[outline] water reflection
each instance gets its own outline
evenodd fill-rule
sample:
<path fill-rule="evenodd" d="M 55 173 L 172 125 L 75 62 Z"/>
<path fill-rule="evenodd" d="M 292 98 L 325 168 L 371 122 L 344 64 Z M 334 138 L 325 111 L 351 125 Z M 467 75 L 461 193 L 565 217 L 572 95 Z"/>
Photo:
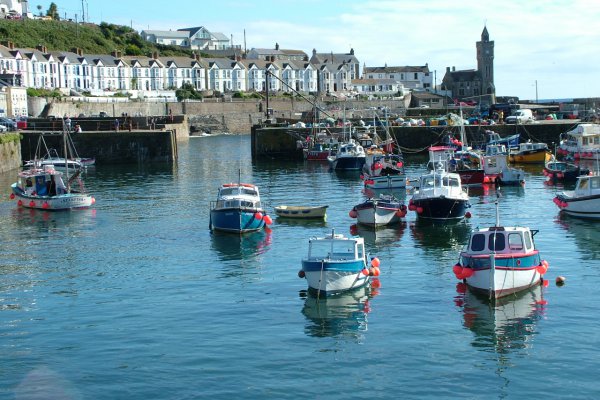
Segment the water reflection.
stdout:
<path fill-rule="evenodd" d="M 506 355 L 518 349 L 529 348 L 536 332 L 536 323 L 544 314 L 547 302 L 543 298 L 543 287 L 539 285 L 532 288 L 504 298 L 491 302 L 487 298 L 478 296 L 467 289 L 465 284 L 459 283 L 457 287 L 458 294 L 455 299 L 456 304 L 460 307 L 463 318 L 463 326 L 472 331 L 475 336 L 471 346 L 484 350 L 493 349 L 498 355 Z"/>
<path fill-rule="evenodd" d="M 350 226 L 350 235 L 363 237 L 366 245 L 370 247 L 371 246 L 379 248 L 393 245 L 399 242 L 402 237 L 407 226 L 407 221 L 400 221 L 399 223 L 392 226 L 388 226 L 375 229 L 372 227 L 356 224 Z"/>
<path fill-rule="evenodd" d="M 370 311 L 370 301 L 377 293 L 378 280 L 372 280 L 371 287 L 367 286 L 348 292 L 333 296 L 325 297 L 319 297 L 307 291 L 301 291 L 300 296 L 306 298 L 302 312 L 307 319 L 307 323 L 305 327 L 305 333 L 310 336 L 319 337 L 344 337 L 361 338 L 361 333 L 367 331 L 367 315 Z"/>
<path fill-rule="evenodd" d="M 247 260 L 252 259 L 266 252 L 271 244 L 271 230 L 268 228 L 260 231 L 248 233 L 242 235 L 216 231 L 210 232 L 212 247 L 217 253 L 221 261 L 241 260 Z"/>
<path fill-rule="evenodd" d="M 579 249 L 579 256 L 584 260 L 600 260 L 600 235 L 597 221 L 582 219 L 570 216 L 563 213 L 559 213 L 558 217 L 555 221 L 559 228 L 573 237 L 576 244 Z"/>
<path fill-rule="evenodd" d="M 435 252 L 442 250 L 454 250 L 458 253 L 467 242 L 471 231 L 470 223 L 466 220 L 458 221 L 430 221 L 419 219 L 409 224 L 410 230 L 416 246 Z"/>

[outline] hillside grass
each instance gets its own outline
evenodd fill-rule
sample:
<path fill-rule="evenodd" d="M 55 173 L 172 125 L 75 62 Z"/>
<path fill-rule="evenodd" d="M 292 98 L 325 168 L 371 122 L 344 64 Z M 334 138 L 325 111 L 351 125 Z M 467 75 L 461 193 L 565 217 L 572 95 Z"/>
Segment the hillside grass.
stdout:
<path fill-rule="evenodd" d="M 126 26 L 116 25 L 103 22 L 99 25 L 88 23 L 77 23 L 69 21 L 51 21 L 27 19 L 17 20 L 0 19 L 0 43 L 12 42 L 16 48 L 34 48 L 40 45 L 45 46 L 50 51 L 72 51 L 77 48 L 81 49 L 84 54 L 109 54 L 114 51 L 120 51 L 123 55 L 142 56 L 149 56 L 156 51 L 163 56 L 192 56 L 192 51 L 175 46 L 156 45 L 142 39 L 138 32 Z M 204 57 L 210 57 L 205 54 L 199 54 Z"/>

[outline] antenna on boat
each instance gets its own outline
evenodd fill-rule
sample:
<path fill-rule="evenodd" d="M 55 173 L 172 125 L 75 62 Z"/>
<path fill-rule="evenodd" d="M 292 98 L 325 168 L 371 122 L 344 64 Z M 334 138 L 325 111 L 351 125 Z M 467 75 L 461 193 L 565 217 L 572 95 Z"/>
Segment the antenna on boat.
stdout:
<path fill-rule="evenodd" d="M 500 226 L 499 207 L 499 202 L 500 194 L 501 193 L 497 192 L 496 201 L 495 199 L 496 217 L 496 221 L 495 226 L 498 227 Z"/>

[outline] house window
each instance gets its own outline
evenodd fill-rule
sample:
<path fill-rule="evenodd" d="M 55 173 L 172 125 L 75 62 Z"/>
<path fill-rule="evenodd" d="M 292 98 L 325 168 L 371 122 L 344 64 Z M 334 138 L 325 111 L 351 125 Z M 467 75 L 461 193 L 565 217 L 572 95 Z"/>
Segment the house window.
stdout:
<path fill-rule="evenodd" d="M 414 73 L 414 79 L 417 80 L 418 80 L 418 73 Z"/>

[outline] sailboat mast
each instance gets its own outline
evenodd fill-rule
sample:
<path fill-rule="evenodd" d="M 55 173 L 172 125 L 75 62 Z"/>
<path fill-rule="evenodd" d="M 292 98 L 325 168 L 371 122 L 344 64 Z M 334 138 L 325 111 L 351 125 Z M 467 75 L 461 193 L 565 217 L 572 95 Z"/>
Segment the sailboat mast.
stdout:
<path fill-rule="evenodd" d="M 67 149 L 67 127 L 65 122 L 63 118 L 63 153 L 65 165 L 67 183 L 66 186 L 67 193 L 70 193 L 70 182 L 71 180 L 69 176 L 69 167 Z"/>

